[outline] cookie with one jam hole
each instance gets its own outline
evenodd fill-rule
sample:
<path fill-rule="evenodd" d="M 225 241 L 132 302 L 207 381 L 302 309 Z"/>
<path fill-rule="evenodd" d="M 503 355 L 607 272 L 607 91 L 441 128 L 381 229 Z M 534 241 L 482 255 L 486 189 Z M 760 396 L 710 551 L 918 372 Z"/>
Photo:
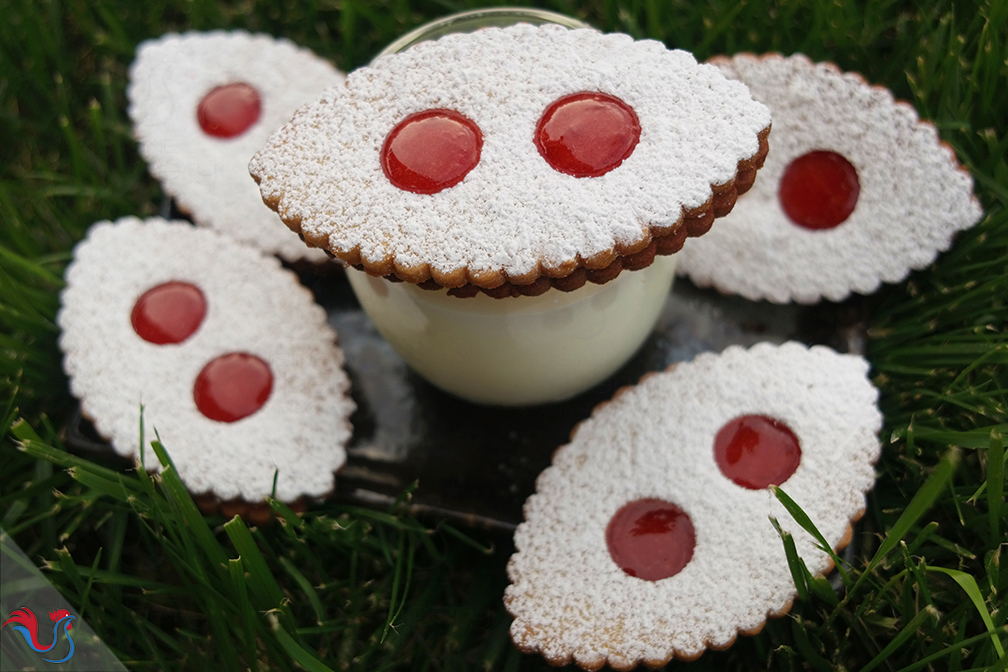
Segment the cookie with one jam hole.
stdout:
<path fill-rule="evenodd" d="M 948 249 L 955 233 L 975 225 L 983 211 L 972 191 L 972 179 L 932 124 L 920 120 L 912 105 L 896 100 L 888 89 L 869 85 L 859 74 L 842 72 L 832 63 L 814 63 L 802 55 L 741 55 L 711 59 L 726 75 L 747 85 L 755 99 L 770 107 L 774 122 L 772 149 L 752 189 L 710 234 L 688 246 L 678 257 L 677 271 L 702 286 L 714 285 L 719 291 L 780 303 L 813 303 L 823 299 L 839 302 L 851 293 L 872 293 L 884 282 L 897 282 L 930 264 L 940 251 Z"/>
<path fill-rule="evenodd" d="M 276 474 L 276 497 L 291 502 L 322 496 L 334 489 L 334 474 L 346 461 L 344 446 L 352 434 L 349 419 L 355 405 L 348 395 L 349 380 L 343 368 L 344 358 L 325 312 L 291 272 L 282 268 L 278 260 L 211 230 L 161 219 L 126 219 L 95 224 L 74 251 L 74 258 L 67 270 L 58 321 L 65 368 L 84 415 L 119 454 L 138 458 L 141 408 L 148 441 L 157 432 L 188 489 L 216 507 L 260 504 L 272 491 Z M 147 446 L 145 468 L 160 468 Z"/>
<path fill-rule="evenodd" d="M 152 175 L 159 179 L 165 190 L 197 224 L 210 227 L 289 262 L 326 263 L 328 255 L 305 246 L 262 202 L 247 169 L 250 158 L 276 127 L 287 121 L 298 107 L 314 99 L 325 88 L 343 83 L 345 76 L 325 60 L 287 40 L 239 31 L 191 32 L 167 35 L 141 43 L 129 72 L 128 109 L 140 150 Z"/>
<path fill-rule="evenodd" d="M 536 482 L 536 492 L 525 502 L 523 523 L 517 528 L 504 603 L 512 616 L 511 637 L 521 651 L 539 653 L 555 666 L 573 662 L 590 671 L 607 665 L 624 671 L 640 664 L 658 668 L 674 658 L 694 659 L 706 649 L 730 647 L 737 635 L 758 633 L 768 618 L 787 613 L 797 595 L 782 542 L 772 519 L 793 536 L 799 554 L 813 575 L 826 573 L 832 566 L 830 558 L 790 516 L 770 488 L 779 487 L 798 503 L 835 550 L 849 544 L 853 524 L 865 511 L 865 493 L 873 486 L 882 417 L 876 405 L 878 393 L 867 378 L 868 364 L 862 357 L 839 354 L 825 347 L 788 342 L 779 346 L 763 343 L 746 350 L 736 345 L 645 376 L 636 386 L 623 388 L 578 425 Z"/>

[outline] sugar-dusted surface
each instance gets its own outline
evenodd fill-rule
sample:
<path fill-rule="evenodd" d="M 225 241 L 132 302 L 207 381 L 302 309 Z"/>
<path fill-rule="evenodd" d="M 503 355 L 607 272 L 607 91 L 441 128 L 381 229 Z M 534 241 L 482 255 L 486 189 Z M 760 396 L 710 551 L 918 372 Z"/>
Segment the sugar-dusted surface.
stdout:
<path fill-rule="evenodd" d="M 727 421 L 744 414 L 765 414 L 785 422 L 797 434 L 803 453 L 799 468 L 781 487 L 802 507 L 834 547 L 845 543 L 850 522 L 864 513 L 864 493 L 873 486 L 882 417 L 876 407 L 877 391 L 867 379 L 868 365 L 862 358 L 790 342 L 780 346 L 759 343 L 748 351 L 734 345 L 719 355 L 708 354 L 645 378 L 635 387 L 624 388 L 575 429 L 570 443 L 560 448 L 525 506 L 525 520 L 515 533 L 516 553 L 509 562 L 505 605 L 515 619 L 510 632 L 519 649 L 539 652 L 553 663 L 574 662 L 590 670 L 607 663 L 622 670 L 642 662 L 658 666 L 672 657 L 695 658 L 706 648 L 730 646 L 738 632 L 759 630 L 767 617 L 787 611 L 796 595 L 781 542 L 768 517 L 773 516 L 794 535 L 801 555 L 812 573 L 826 572 L 831 563 L 768 490 L 753 491 L 736 485 L 721 473 L 712 454 L 715 434 Z M 653 583 L 626 575 L 610 558 L 604 533 L 611 516 L 625 503 L 642 498 L 660 498 L 678 505 L 690 516 L 697 536 L 693 558 L 680 574 Z"/>
<path fill-rule="evenodd" d="M 678 271 L 696 282 L 753 299 L 787 302 L 813 303 L 823 298 L 838 301 L 853 292 L 872 293 L 883 282 L 899 282 L 914 269 L 922 269 L 951 244 L 953 233 L 976 224 L 983 212 L 973 195 L 971 175 L 957 164 L 952 148 L 942 143 L 934 126 L 920 120 L 911 105 L 895 101 L 888 89 L 870 86 L 857 74 L 840 72 L 832 63 L 813 63 L 802 54 L 785 58 L 775 54 L 759 57 L 746 54 L 714 60 L 726 75 L 747 84 L 755 98 L 771 107 L 774 123 L 770 153 L 753 187 L 709 234 L 683 248 Z M 783 212 L 777 196 L 781 176 L 792 160 L 812 150 L 832 150 L 846 157 L 857 170 L 861 187 L 858 201 L 848 220 L 833 229 L 813 231 L 794 225 Z"/>
<path fill-rule="evenodd" d="M 326 61 L 286 40 L 242 31 L 171 34 L 141 43 L 130 71 L 129 110 L 142 157 L 148 162 L 151 173 L 163 183 L 165 189 L 198 224 L 209 226 L 289 261 L 306 260 L 317 263 L 327 260 L 323 252 L 306 247 L 263 203 L 255 184 L 248 174 L 248 161 L 275 128 L 287 121 L 298 107 L 316 98 L 323 89 L 344 82 L 344 76 Z M 216 87 L 241 82 L 248 84 L 258 91 L 261 101 L 261 118 L 243 134 L 226 140 L 205 134 L 197 121 L 197 107 L 204 96 Z"/>
<path fill-rule="evenodd" d="M 700 65 L 686 52 L 670 51 L 657 41 L 634 41 L 629 36 L 550 26 L 517 26 L 447 36 L 377 60 L 374 64 L 350 74 L 346 87 L 332 88 L 276 132 L 249 165 L 266 201 L 308 240 L 376 274 L 392 272 L 417 283 L 431 277 L 448 287 L 467 280 L 488 288 L 512 278 L 524 285 L 543 274 L 563 277 L 583 262 L 596 269 L 611 263 L 615 251 L 626 255 L 647 246 L 653 230 L 677 227 L 684 209 L 700 208 L 712 198 L 712 187 L 734 181 L 740 162 L 758 154 L 758 134 L 771 124 L 767 108 L 752 101 L 744 86 L 725 79 L 715 67 Z M 536 125 L 545 108 L 561 96 L 587 90 L 615 95 L 634 108 L 642 127 L 639 144 L 621 166 L 597 178 L 577 178 L 552 169 L 533 144 Z M 394 187 L 382 172 L 378 157 L 386 136 L 406 115 L 432 108 L 455 109 L 479 125 L 484 141 L 480 162 L 458 185 L 435 194 L 413 194 Z"/>
<path fill-rule="evenodd" d="M 283 500 L 322 495 L 334 488 L 334 472 L 345 463 L 344 445 L 351 435 L 349 417 L 354 409 L 341 353 L 323 310 L 292 273 L 283 269 L 277 260 L 216 233 L 180 222 L 128 218 L 95 224 L 84 241 L 77 246 L 66 279 L 58 321 L 62 332 L 60 343 L 72 391 L 99 432 L 123 455 L 138 455 L 140 410 L 143 405 L 147 439 L 152 439 L 156 428 L 188 488 L 195 493 L 211 492 L 222 500 L 238 497 L 257 502 L 272 491 L 274 471 L 278 469 L 277 496 Z M 264 406 L 252 415 L 233 423 L 216 422 L 200 414 L 193 399 L 193 386 L 199 372 L 213 358 L 231 352 L 248 352 L 267 361 L 273 373 L 273 389 Z M 181 344 L 155 345 L 138 337 L 129 320 L 135 302 L 146 290 L 170 280 L 198 285 L 207 299 L 207 314 L 197 331 Z M 148 445 L 146 467 L 156 467 Z"/>

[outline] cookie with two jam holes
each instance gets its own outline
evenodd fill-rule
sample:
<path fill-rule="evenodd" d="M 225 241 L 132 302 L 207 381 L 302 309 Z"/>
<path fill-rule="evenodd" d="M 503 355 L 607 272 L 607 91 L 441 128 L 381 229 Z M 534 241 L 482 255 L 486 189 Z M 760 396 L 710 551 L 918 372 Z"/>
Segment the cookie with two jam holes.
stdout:
<path fill-rule="evenodd" d="M 210 508 L 239 501 L 247 512 L 272 493 L 276 474 L 276 496 L 286 502 L 325 495 L 334 488 L 334 474 L 346 461 L 344 446 L 351 434 L 349 418 L 354 408 L 340 350 L 324 311 L 291 272 L 282 268 L 278 260 L 212 231 L 181 222 L 126 218 L 95 224 L 74 251 L 58 315 L 65 366 L 73 392 L 96 429 L 120 455 L 139 457 L 138 431 L 141 406 L 148 441 L 156 431 L 188 489 Z M 159 468 L 147 445 L 145 468 Z"/>

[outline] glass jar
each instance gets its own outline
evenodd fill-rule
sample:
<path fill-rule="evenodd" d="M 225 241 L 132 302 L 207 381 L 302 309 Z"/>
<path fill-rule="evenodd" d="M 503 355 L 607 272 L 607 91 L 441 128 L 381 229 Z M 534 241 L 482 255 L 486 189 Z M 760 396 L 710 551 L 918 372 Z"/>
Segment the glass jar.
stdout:
<path fill-rule="evenodd" d="M 467 400 L 488 404 L 518 406 L 560 401 L 583 392 L 609 376 L 629 360 L 652 331 L 670 291 L 674 275 L 675 256 L 663 256 L 643 270 L 622 272 L 617 278 L 603 285 L 588 284 L 570 293 L 552 289 L 539 296 L 495 299 L 482 294 L 469 298 L 451 297 L 446 290 L 426 290 L 405 282 L 392 282 L 348 268 L 348 279 L 362 307 L 381 334 L 414 370 L 438 387 Z M 573 28 L 590 27 L 576 19 L 543 10 L 523 8 L 495 8 L 455 14 L 427 24 L 399 38 L 383 50 L 379 56 L 400 52 L 419 42 L 455 32 L 471 32 L 483 27 L 512 25 L 521 22 L 536 24 L 554 23 Z"/>

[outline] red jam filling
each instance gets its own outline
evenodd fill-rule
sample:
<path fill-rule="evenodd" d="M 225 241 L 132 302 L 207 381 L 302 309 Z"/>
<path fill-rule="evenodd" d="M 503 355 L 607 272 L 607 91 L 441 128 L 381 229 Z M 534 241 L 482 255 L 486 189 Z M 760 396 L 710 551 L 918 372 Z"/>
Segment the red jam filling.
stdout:
<path fill-rule="evenodd" d="M 740 486 L 751 489 L 763 489 L 771 485 L 781 485 L 796 471 L 801 458 L 801 451 L 797 437 L 788 426 L 777 420 L 761 415 L 746 415 L 734 419 L 725 424 L 717 434 L 714 443 L 714 454 L 716 462 L 725 476 Z"/>
<path fill-rule="evenodd" d="M 689 516 L 676 505 L 659 499 L 641 499 L 627 504 L 618 510 L 609 523 L 606 530 L 606 541 L 610 555 L 616 564 L 628 575 L 651 581 L 656 581 L 673 576 L 681 571 L 692 559 L 695 546 L 695 532 Z"/>
<path fill-rule="evenodd" d="M 541 156 L 557 171 L 577 177 L 598 177 L 616 168 L 631 155 L 640 138 L 641 127 L 635 111 L 621 99 L 603 93 L 583 92 L 562 97 L 548 106 L 539 121 L 535 133 L 535 144 Z"/>
<path fill-rule="evenodd" d="M 215 358 L 206 365 L 197 377 L 193 391 L 195 403 L 202 414 L 213 420 L 223 422 L 234 422 L 253 414 L 265 404 L 272 391 L 273 377 L 269 365 L 259 357 L 245 353 L 231 353 Z"/>
<path fill-rule="evenodd" d="M 860 190 L 860 186 L 856 169 L 846 158 L 834 152 L 821 150 L 810 152 L 795 159 L 785 170 L 781 180 L 778 194 L 780 203 L 786 214 L 795 224 L 813 230 L 829 229 L 837 226 L 847 219 L 856 206 Z"/>
<path fill-rule="evenodd" d="M 245 83 L 233 83 L 212 89 L 200 102 L 197 109 L 197 117 L 202 130 L 209 135 L 221 138 L 232 138 L 242 134 L 259 119 L 261 112 L 261 102 L 257 90 Z"/>
<path fill-rule="evenodd" d="M 386 138 L 380 154 L 380 161 L 385 174 L 392 184 L 403 190 L 421 194 L 433 194 L 456 185 L 479 163 L 483 140 L 479 127 L 464 115 L 450 109 L 433 109 L 412 114 L 399 123 Z"/>
<path fill-rule="evenodd" d="M 206 313 L 206 300 L 200 289 L 192 284 L 174 281 L 159 285 L 145 292 L 135 303 L 131 316 L 131 323 L 136 333 L 146 341 L 156 344 L 176 344 L 184 341 L 195 332 L 202 322 Z"/>

